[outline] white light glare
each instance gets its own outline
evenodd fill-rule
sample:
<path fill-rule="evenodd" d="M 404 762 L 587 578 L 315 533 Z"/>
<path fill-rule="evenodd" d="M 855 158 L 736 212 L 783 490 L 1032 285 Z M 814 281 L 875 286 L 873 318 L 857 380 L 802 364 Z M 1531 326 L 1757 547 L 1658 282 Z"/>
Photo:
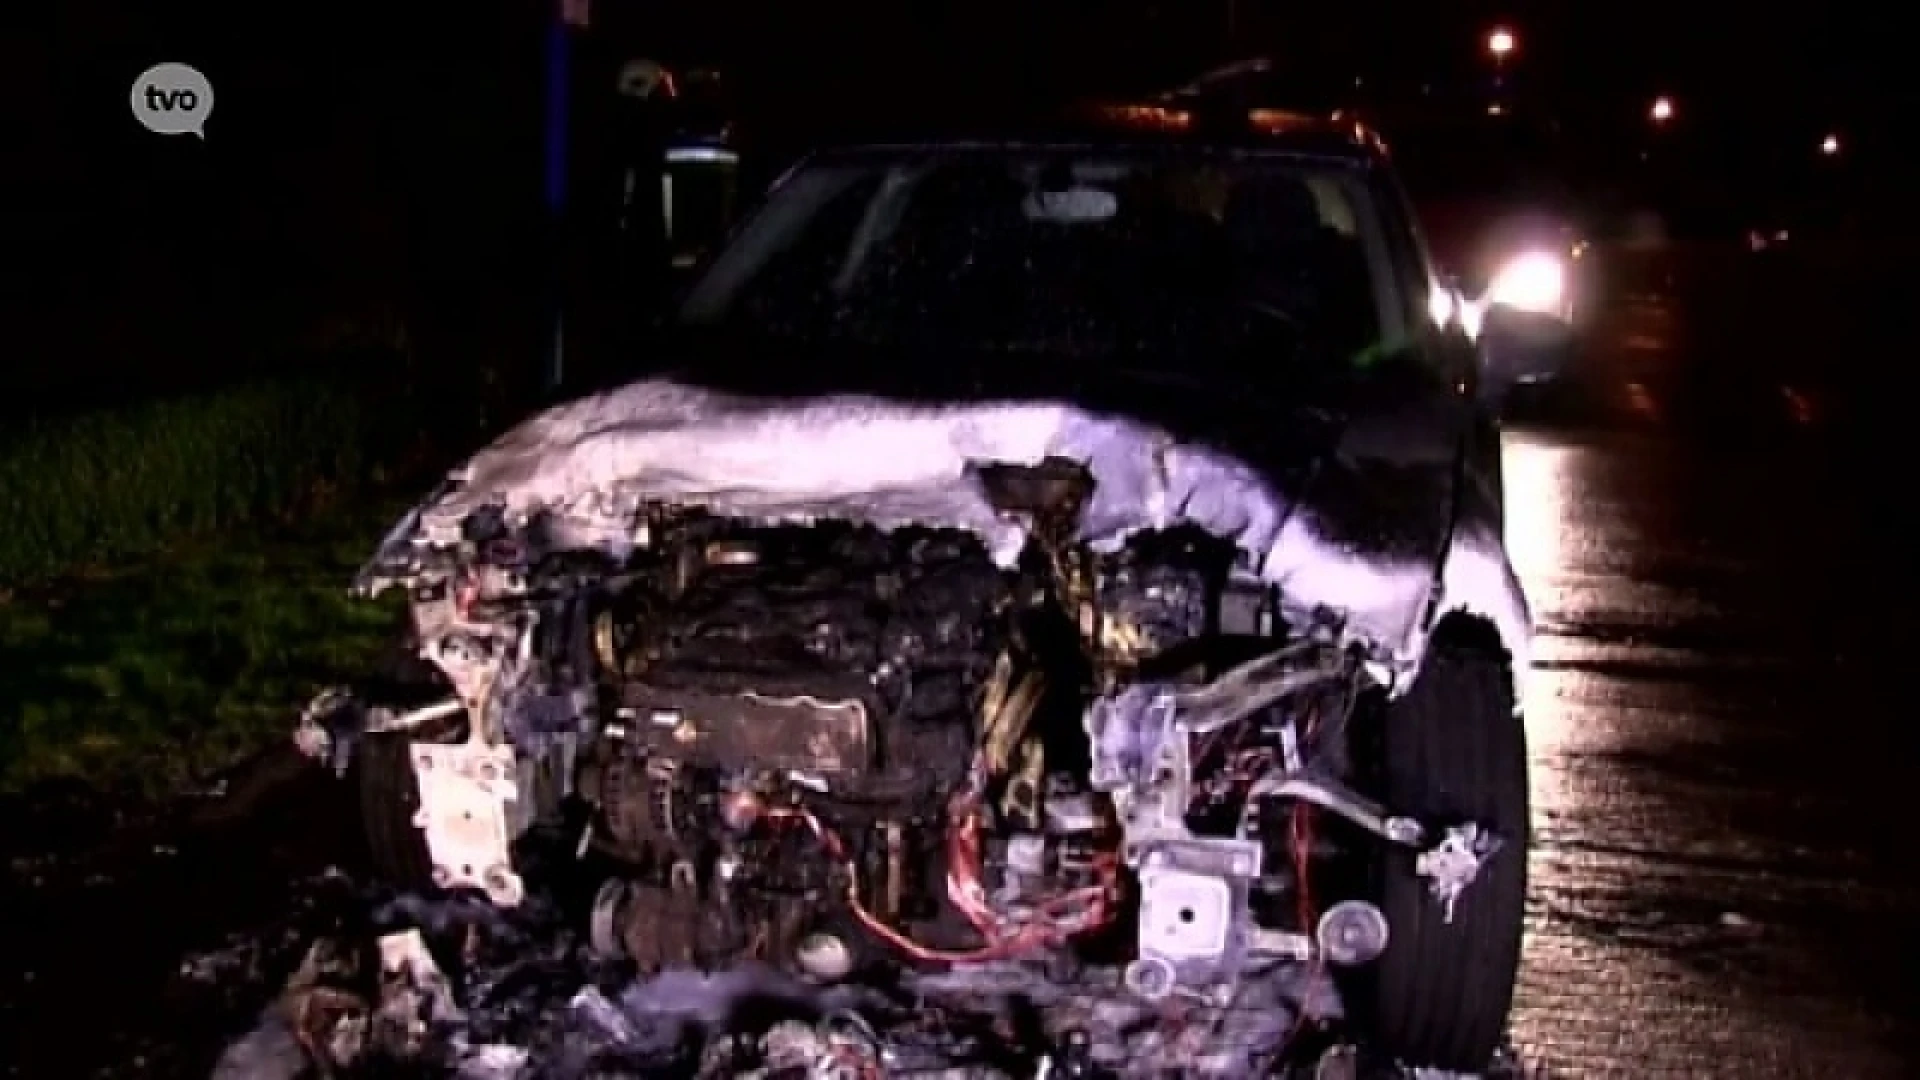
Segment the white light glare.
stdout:
<path fill-rule="evenodd" d="M 1484 299 L 1485 306 L 1504 306 L 1517 310 L 1542 314 L 1552 314 L 1559 310 L 1566 288 L 1566 269 L 1561 259 L 1549 253 L 1536 251 L 1519 255 L 1507 263 L 1493 279 Z"/>
<path fill-rule="evenodd" d="M 1444 329 L 1453 319 L 1456 308 L 1455 296 L 1452 291 L 1441 285 L 1435 284 L 1430 291 L 1428 305 L 1429 315 L 1435 325 Z"/>
<path fill-rule="evenodd" d="M 1441 284 L 1436 284 L 1429 293 L 1428 312 L 1436 327 L 1444 331 L 1456 328 L 1470 340 L 1477 339 L 1484 316 L 1481 306 L 1468 298 L 1455 289 Z"/>

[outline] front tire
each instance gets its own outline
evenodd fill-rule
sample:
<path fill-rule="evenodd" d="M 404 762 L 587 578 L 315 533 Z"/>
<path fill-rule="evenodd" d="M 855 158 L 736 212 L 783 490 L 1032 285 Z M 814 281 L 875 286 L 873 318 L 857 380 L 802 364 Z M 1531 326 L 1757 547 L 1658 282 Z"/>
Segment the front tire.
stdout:
<path fill-rule="evenodd" d="M 397 732 L 371 732 L 363 735 L 354 755 L 360 814 L 372 870 L 386 883 L 401 890 L 420 891 L 432 885 L 432 864 L 424 833 L 412 821 L 420 806 L 419 787 L 410 759 L 411 735 Z"/>
<path fill-rule="evenodd" d="M 1374 874 L 1380 905 L 1390 927 L 1390 943 L 1348 996 L 1369 1044 L 1406 1065 L 1471 1073 L 1485 1070 L 1501 1048 L 1510 1014 L 1521 953 L 1527 884 L 1530 808 L 1525 724 L 1517 712 L 1508 656 L 1493 628 L 1484 622 L 1455 618 L 1439 627 L 1415 683 L 1385 710 L 1376 744 L 1377 782 L 1383 802 L 1392 810 L 1441 827 L 1470 821 L 1490 830 L 1502 841 L 1455 902 L 1452 920 L 1416 871 L 1413 851 L 1383 847 Z"/>
<path fill-rule="evenodd" d="M 359 813 L 372 870 L 386 883 L 401 890 L 418 891 L 431 887 L 433 866 L 424 834 L 412 821 L 422 803 L 409 751 L 419 732 L 363 732 L 355 749 L 352 780 L 357 788 Z M 380 659 L 374 674 L 362 691 L 368 698 L 392 708 L 416 708 L 444 698 L 452 692 L 442 675 L 413 649 L 411 619 L 404 617 L 395 641 Z"/>

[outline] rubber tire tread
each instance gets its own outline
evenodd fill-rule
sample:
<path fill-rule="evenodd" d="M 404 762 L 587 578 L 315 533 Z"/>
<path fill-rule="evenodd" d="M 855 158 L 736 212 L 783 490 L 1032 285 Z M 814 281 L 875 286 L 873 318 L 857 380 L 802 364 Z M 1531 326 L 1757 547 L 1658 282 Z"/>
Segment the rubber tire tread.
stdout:
<path fill-rule="evenodd" d="M 360 813 L 372 869 L 390 885 L 404 890 L 423 890 L 432 883 L 432 864 L 424 834 L 411 820 L 420 805 L 418 785 L 408 753 L 413 740 L 407 733 L 381 732 L 364 734 L 355 754 Z"/>
<path fill-rule="evenodd" d="M 1530 801 L 1525 723 L 1514 709 L 1514 687 L 1507 655 L 1492 627 L 1477 620 L 1453 620 L 1440 628 L 1413 686 L 1387 710 L 1380 746 L 1385 805 L 1427 820 L 1481 822 L 1505 841 L 1459 898 L 1451 924 L 1415 869 L 1411 851 L 1387 850 L 1379 869 L 1380 903 L 1391 930 L 1388 948 L 1372 967 L 1372 995 L 1363 1010 L 1370 1042 L 1405 1065 L 1461 1072 L 1484 1072 L 1502 1044 L 1510 1015 L 1523 942 L 1530 833 Z"/>

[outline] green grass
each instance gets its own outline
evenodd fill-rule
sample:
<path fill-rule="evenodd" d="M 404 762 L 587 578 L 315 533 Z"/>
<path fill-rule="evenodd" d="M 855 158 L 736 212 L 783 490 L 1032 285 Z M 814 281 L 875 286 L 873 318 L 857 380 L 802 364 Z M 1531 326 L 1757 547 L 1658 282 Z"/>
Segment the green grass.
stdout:
<path fill-rule="evenodd" d="M 253 521 L 298 519 L 332 495 L 356 487 L 385 455 L 363 401 L 348 387 L 317 378 L 261 382 L 172 399 L 132 404 L 17 426 L 0 433 L 0 586 L 56 575 L 73 567 L 159 549 L 187 535 L 215 532 Z"/>
<path fill-rule="evenodd" d="M 150 798 L 165 796 L 289 733 L 301 707 L 320 688 L 364 672 L 393 637 L 398 604 L 351 600 L 345 586 L 401 507 L 387 502 L 337 510 L 299 527 L 272 532 L 238 529 L 132 565 L 0 596 L 0 793 L 20 792 L 42 781 L 76 779 L 98 792 Z"/>

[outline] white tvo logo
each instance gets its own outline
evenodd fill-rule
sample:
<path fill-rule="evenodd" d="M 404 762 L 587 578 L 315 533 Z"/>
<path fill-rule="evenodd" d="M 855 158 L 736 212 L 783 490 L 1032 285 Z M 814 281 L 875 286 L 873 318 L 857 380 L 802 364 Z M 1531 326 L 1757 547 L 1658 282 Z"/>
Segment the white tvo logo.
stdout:
<path fill-rule="evenodd" d="M 214 90 L 204 74 L 189 65 L 177 63 L 163 63 L 148 69 L 135 80 L 130 95 L 131 107 L 135 117 L 148 131 L 168 135 L 190 134 L 205 139 L 205 126 L 214 106 Z"/>

